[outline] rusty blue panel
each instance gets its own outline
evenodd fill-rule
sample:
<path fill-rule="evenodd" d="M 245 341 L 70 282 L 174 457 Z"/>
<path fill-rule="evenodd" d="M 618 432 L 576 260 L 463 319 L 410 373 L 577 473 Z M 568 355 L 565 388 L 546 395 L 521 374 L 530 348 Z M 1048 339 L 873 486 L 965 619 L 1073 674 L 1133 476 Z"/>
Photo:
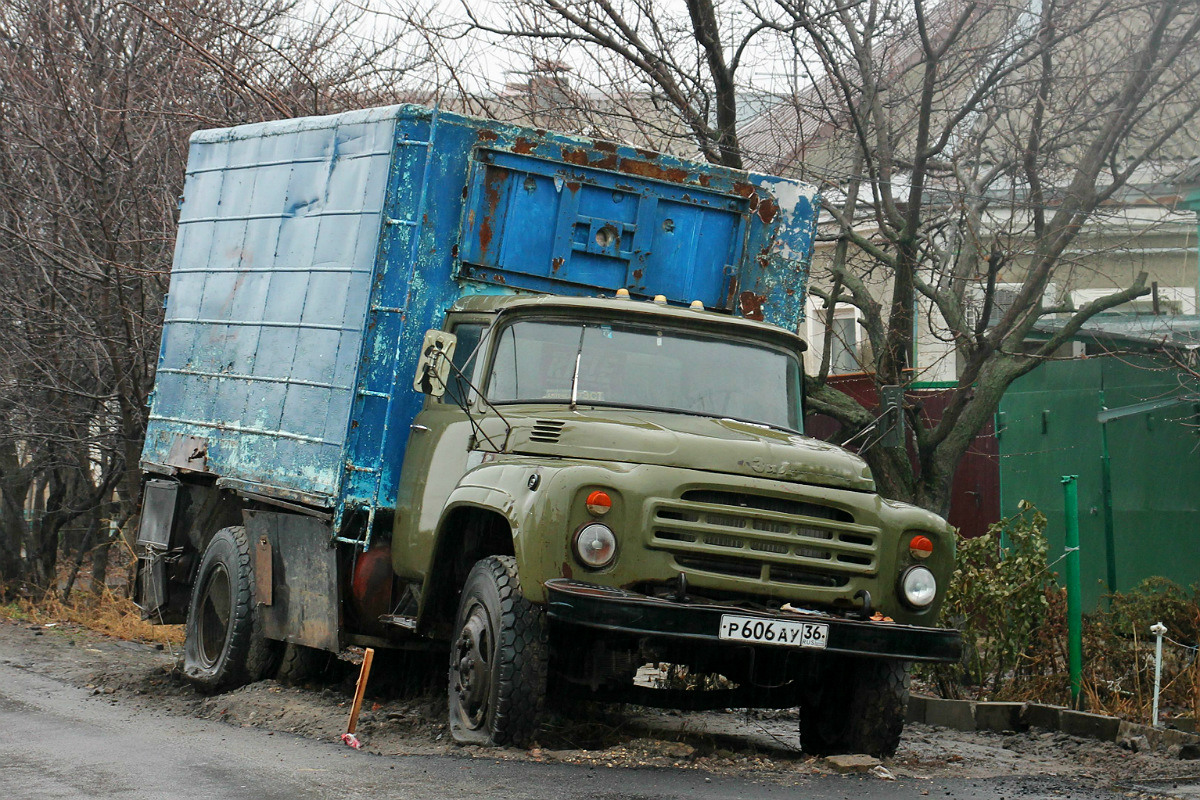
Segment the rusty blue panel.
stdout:
<path fill-rule="evenodd" d="M 484 149 L 473 159 L 463 223 L 460 271 L 496 281 L 556 292 L 609 291 L 623 286 L 636 296 L 664 295 L 671 301 L 685 304 L 699 298 L 709 308 L 732 308 L 732 291 L 742 253 L 744 220 L 749 203 L 745 198 L 718 193 L 694 186 L 678 186 L 639 177 Z"/>
<path fill-rule="evenodd" d="M 320 119 L 296 120 L 197 133 L 192 139 L 153 404 L 143 459 L 169 464 L 172 447 L 181 436 L 195 436 L 206 440 L 208 469 L 217 474 L 333 499 L 338 492 L 351 404 L 393 148 L 395 110 L 382 109 Z"/>
<path fill-rule="evenodd" d="M 816 187 L 799 181 L 770 176 L 751 175 L 758 189 L 758 199 L 750 213 L 760 224 L 750 225 L 747 255 L 740 267 L 737 313 L 748 318 L 760 319 L 797 333 L 804 318 L 805 294 L 819 208 Z"/>
<path fill-rule="evenodd" d="M 423 331 L 440 326 L 446 309 L 463 294 L 528 291 L 589 295 L 626 287 L 637 296 L 663 294 L 678 304 L 701 298 L 706 305 L 798 329 L 815 216 L 815 190 L 806 184 L 758 176 L 620 146 L 406 106 L 198 133 L 193 137 L 158 377 L 143 460 L 166 465 L 182 436 L 207 440 L 207 468 L 218 475 L 296 491 L 333 506 L 392 507 L 409 424 L 424 401 L 410 386 Z"/>

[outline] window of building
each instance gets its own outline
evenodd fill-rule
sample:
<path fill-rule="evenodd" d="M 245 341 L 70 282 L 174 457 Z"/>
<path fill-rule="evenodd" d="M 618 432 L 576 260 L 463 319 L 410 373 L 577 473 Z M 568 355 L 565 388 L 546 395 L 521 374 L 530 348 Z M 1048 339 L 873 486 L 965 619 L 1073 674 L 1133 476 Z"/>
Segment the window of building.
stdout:
<path fill-rule="evenodd" d="M 861 361 L 861 348 L 862 332 L 858 321 L 862 313 L 856 307 L 840 303 L 836 308 L 832 322 L 832 335 L 829 339 L 830 353 L 830 365 L 829 374 L 844 374 L 864 371 Z M 825 324 L 828 317 L 828 309 L 824 308 L 824 301 L 811 296 L 808 300 L 805 337 L 810 347 L 806 354 L 806 370 L 815 375 L 820 369 L 825 343 Z"/>

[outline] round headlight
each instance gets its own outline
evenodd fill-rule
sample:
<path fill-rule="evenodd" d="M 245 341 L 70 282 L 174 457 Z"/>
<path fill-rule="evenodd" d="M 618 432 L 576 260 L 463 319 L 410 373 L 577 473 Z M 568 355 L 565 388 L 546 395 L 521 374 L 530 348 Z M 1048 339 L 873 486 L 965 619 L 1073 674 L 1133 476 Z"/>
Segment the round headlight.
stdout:
<path fill-rule="evenodd" d="M 615 559 L 617 543 L 615 535 L 611 529 L 605 525 L 595 522 L 583 525 L 577 532 L 573 541 L 576 554 L 581 563 L 592 569 L 600 569 L 609 565 Z"/>
<path fill-rule="evenodd" d="M 935 598 L 937 590 L 937 584 L 934 575 L 926 566 L 913 566 L 904 572 L 900 579 L 901 596 L 905 603 L 915 609 L 922 609 L 929 606 Z"/>

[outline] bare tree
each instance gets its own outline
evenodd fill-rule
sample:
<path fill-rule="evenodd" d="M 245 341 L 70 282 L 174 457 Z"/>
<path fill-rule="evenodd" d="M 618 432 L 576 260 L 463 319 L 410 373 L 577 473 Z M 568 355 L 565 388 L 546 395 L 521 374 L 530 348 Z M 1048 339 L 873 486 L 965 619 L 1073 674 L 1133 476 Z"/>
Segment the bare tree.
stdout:
<path fill-rule="evenodd" d="M 641 86 L 664 99 L 706 159 L 735 167 L 751 164 L 821 182 L 833 254 L 814 268 L 813 293 L 825 299 L 829 318 L 840 303 L 857 307 L 869 346 L 865 366 L 880 387 L 914 381 L 915 316 L 920 306 L 930 310 L 926 324 L 951 345 L 958 380 L 941 421 L 929 426 L 911 406 L 904 411 L 914 436 L 907 445 L 884 446 L 880 408 L 867 408 L 825 384 L 829 363 L 808 380 L 809 410 L 831 415 L 843 425 L 841 439 L 875 442 L 864 452 L 884 493 L 946 513 L 955 466 L 1010 384 L 1056 352 L 1089 318 L 1147 292 L 1145 277 L 1131 277 L 1125 289 L 1074 310 L 1045 295 L 1074 268 L 1070 252 L 1083 232 L 1137 184 L 1195 150 L 1188 131 L 1200 108 L 1197 90 L 1199 8 L 1183 0 L 855 0 L 848 3 L 831 0 L 687 0 L 685 16 L 639 0 L 511 0 L 499 25 L 468 12 L 467 26 L 532 46 L 554 45 L 557 58 L 637 73 Z M 762 58 L 780 58 L 778 72 L 808 79 L 767 113 L 738 119 L 751 87 L 742 75 Z M 1031 345 L 1030 333 L 1053 314 L 1060 324 L 1044 341 Z M 1001 303 L 997 283 L 1019 284 L 1014 301 Z"/>
<path fill-rule="evenodd" d="M 564 119 L 583 111 L 589 132 L 615 131 L 655 141 L 660 149 L 673 150 L 672 144 L 684 139 L 707 160 L 742 169 L 745 156 L 739 140 L 738 111 L 747 86 L 737 84 L 737 74 L 761 35 L 771 31 L 766 24 L 752 20 L 733 33 L 722 25 L 722 12 L 735 7 L 716 0 L 687 0 L 681 9 L 639 0 L 512 0 L 501 4 L 503 23 L 478 14 L 468 2 L 462 4 L 466 28 L 475 34 L 498 37 L 532 63 L 574 64 L 572 79 L 580 88 L 562 99 L 588 97 L 586 102 L 562 105 Z"/>
<path fill-rule="evenodd" d="M 838 6 L 820 1 L 790 9 L 821 57 L 824 96 L 813 111 L 838 133 L 814 153 L 839 186 L 866 198 L 867 227 L 852 204 L 828 206 L 845 247 L 829 263 L 836 290 L 825 299 L 857 306 L 870 344 L 877 385 L 903 385 L 911 380 L 915 309 L 920 299 L 933 309 L 958 361 L 958 380 L 942 419 L 930 428 L 917 423 L 915 409 L 908 410 L 915 436 L 916 466 L 906 447 L 877 447 L 867 456 L 885 490 L 944 513 L 957 461 L 995 410 L 1007 386 L 1056 352 L 1090 317 L 1148 291 L 1144 273 L 1124 289 L 1075 309 L 1044 300 L 1053 278 L 1070 268 L 1068 251 L 1083 231 L 1132 181 L 1176 161 L 1179 143 L 1200 108 L 1195 84 L 1200 17 L 1194 4 L 1165 0 L 1049 0 L 1035 5 L 950 1 L 935 5 L 917 0 Z M 851 435 L 874 423 L 875 415 L 825 387 L 813 387 L 813 407 L 839 418 Z M 1035 327 L 1050 314 L 1060 315 L 1056 330 L 1036 346 L 1029 343 Z M 885 272 L 891 287 L 883 297 L 862 278 L 873 270 Z M 1007 308 L 999 305 L 996 285 L 1002 280 L 1020 285 Z"/>
<path fill-rule="evenodd" d="M 76 569 L 96 547 L 95 578 L 103 579 L 108 544 L 136 512 L 140 489 L 139 457 L 158 352 L 162 305 L 173 248 L 175 208 L 182 185 L 187 137 L 196 128 L 331 111 L 388 99 L 409 65 L 394 36 L 370 37 L 360 33 L 360 12 L 352 7 L 317 18 L 299 16 L 300 3 L 208 0 L 183 4 L 97 0 L 15 0 L 0 7 L 0 316 L 0 582 L 24 579 L 43 587 L 53 587 L 63 547 L 77 550 Z M 76 522 L 82 529 L 72 538 L 65 533 Z"/>

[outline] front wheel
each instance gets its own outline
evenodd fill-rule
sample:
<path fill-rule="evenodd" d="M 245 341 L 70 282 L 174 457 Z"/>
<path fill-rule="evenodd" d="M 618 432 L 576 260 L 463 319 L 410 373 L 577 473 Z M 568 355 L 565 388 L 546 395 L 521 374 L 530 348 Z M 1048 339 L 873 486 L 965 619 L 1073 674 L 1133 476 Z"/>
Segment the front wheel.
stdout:
<path fill-rule="evenodd" d="M 536 734 L 544 705 L 547 679 L 546 639 L 542 609 L 524 598 L 513 556 L 492 556 L 476 562 L 464 585 L 456 619 L 455 635 L 451 645 L 448 694 L 450 731 L 455 741 L 461 744 L 500 745 L 526 745 Z"/>
<path fill-rule="evenodd" d="M 833 657 L 822 671 L 822 678 L 802 702 L 800 710 L 800 745 L 805 752 L 814 755 L 860 753 L 880 757 L 892 756 L 897 749 L 904 725 L 909 691 L 909 671 L 906 662 L 889 659 L 843 658 Z"/>
<path fill-rule="evenodd" d="M 244 527 L 229 527 L 217 532 L 206 547 L 194 582 L 185 630 L 184 676 L 201 689 L 213 692 L 236 687 L 266 677 L 274 665 L 279 646 L 262 635 L 255 603 L 253 561 Z"/>

